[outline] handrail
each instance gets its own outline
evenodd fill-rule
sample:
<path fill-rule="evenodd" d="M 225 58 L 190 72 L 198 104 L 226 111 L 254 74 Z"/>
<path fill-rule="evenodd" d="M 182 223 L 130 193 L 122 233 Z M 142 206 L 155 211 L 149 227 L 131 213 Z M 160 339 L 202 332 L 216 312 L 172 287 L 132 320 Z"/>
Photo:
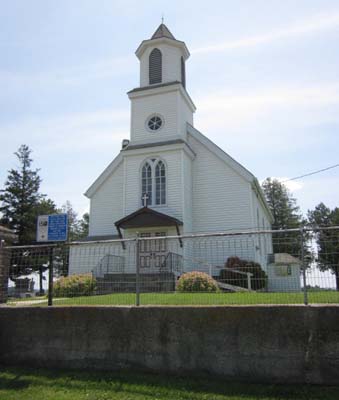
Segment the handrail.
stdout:
<path fill-rule="evenodd" d="M 179 254 L 171 252 L 168 252 L 160 268 L 161 269 L 172 272 L 176 272 L 174 271 L 181 272 L 182 270 L 182 266 L 183 256 Z M 175 258 L 178 260 L 180 260 L 180 267 L 175 269 L 173 268 L 173 264 L 176 262 L 172 259 Z M 170 268 L 168 268 L 168 262 L 170 259 Z"/>
<path fill-rule="evenodd" d="M 112 273 L 116 273 L 118 272 L 123 273 L 124 271 L 124 257 L 110 254 L 106 254 L 106 255 L 102 257 L 102 258 L 97 265 L 92 271 L 92 275 L 96 277 L 104 277 L 105 274 Z M 106 265 L 103 264 L 107 261 Z"/>

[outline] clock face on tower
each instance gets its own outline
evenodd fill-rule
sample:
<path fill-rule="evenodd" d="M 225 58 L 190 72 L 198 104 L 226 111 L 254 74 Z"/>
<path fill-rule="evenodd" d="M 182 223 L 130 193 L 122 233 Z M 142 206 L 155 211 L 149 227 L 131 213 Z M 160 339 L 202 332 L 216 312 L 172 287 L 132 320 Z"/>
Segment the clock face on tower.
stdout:
<path fill-rule="evenodd" d="M 149 117 L 146 123 L 147 129 L 152 132 L 158 131 L 158 130 L 163 126 L 164 122 L 162 117 L 158 115 L 152 115 L 154 116 Z"/>

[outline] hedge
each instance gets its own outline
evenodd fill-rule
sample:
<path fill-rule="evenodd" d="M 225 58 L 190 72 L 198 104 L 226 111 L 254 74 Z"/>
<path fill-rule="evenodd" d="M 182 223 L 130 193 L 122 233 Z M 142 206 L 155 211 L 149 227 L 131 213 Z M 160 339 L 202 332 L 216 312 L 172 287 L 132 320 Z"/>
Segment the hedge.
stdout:
<path fill-rule="evenodd" d="M 218 292 L 219 290 L 217 282 L 207 274 L 203 272 L 193 271 L 194 272 L 189 272 L 182 275 L 178 280 L 176 290 L 179 292 Z"/>
<path fill-rule="evenodd" d="M 62 277 L 55 282 L 53 286 L 53 293 L 55 297 L 67 297 L 88 296 L 93 295 L 95 291 L 96 287 L 96 281 L 91 274 L 79 274 L 77 275 L 71 275 L 66 277 Z"/>

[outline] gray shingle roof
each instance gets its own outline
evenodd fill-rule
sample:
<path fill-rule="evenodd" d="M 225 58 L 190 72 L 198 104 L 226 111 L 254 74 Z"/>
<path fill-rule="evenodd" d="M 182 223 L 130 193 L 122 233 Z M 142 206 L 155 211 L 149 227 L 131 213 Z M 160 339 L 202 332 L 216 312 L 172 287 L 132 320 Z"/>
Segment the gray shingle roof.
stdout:
<path fill-rule="evenodd" d="M 151 39 L 155 39 L 163 37 L 166 37 L 175 40 L 175 38 L 169 30 L 166 25 L 162 23 L 159 26 L 151 38 Z"/>

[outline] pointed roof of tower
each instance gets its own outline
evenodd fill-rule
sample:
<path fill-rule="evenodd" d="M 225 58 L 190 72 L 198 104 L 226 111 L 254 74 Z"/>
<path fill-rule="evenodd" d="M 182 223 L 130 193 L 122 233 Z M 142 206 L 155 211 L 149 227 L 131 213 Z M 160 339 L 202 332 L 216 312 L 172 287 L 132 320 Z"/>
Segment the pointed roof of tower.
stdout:
<path fill-rule="evenodd" d="M 157 29 L 152 36 L 150 40 L 164 37 L 175 40 L 175 38 L 164 23 L 161 23 Z"/>
<path fill-rule="evenodd" d="M 187 48 L 186 44 L 182 41 L 176 39 L 164 23 L 161 23 L 156 30 L 150 39 L 143 40 L 135 52 L 139 60 L 147 46 L 153 46 L 158 43 L 168 41 L 168 43 L 174 46 L 179 47 L 183 50 L 185 61 L 190 55 L 189 51 Z"/>

